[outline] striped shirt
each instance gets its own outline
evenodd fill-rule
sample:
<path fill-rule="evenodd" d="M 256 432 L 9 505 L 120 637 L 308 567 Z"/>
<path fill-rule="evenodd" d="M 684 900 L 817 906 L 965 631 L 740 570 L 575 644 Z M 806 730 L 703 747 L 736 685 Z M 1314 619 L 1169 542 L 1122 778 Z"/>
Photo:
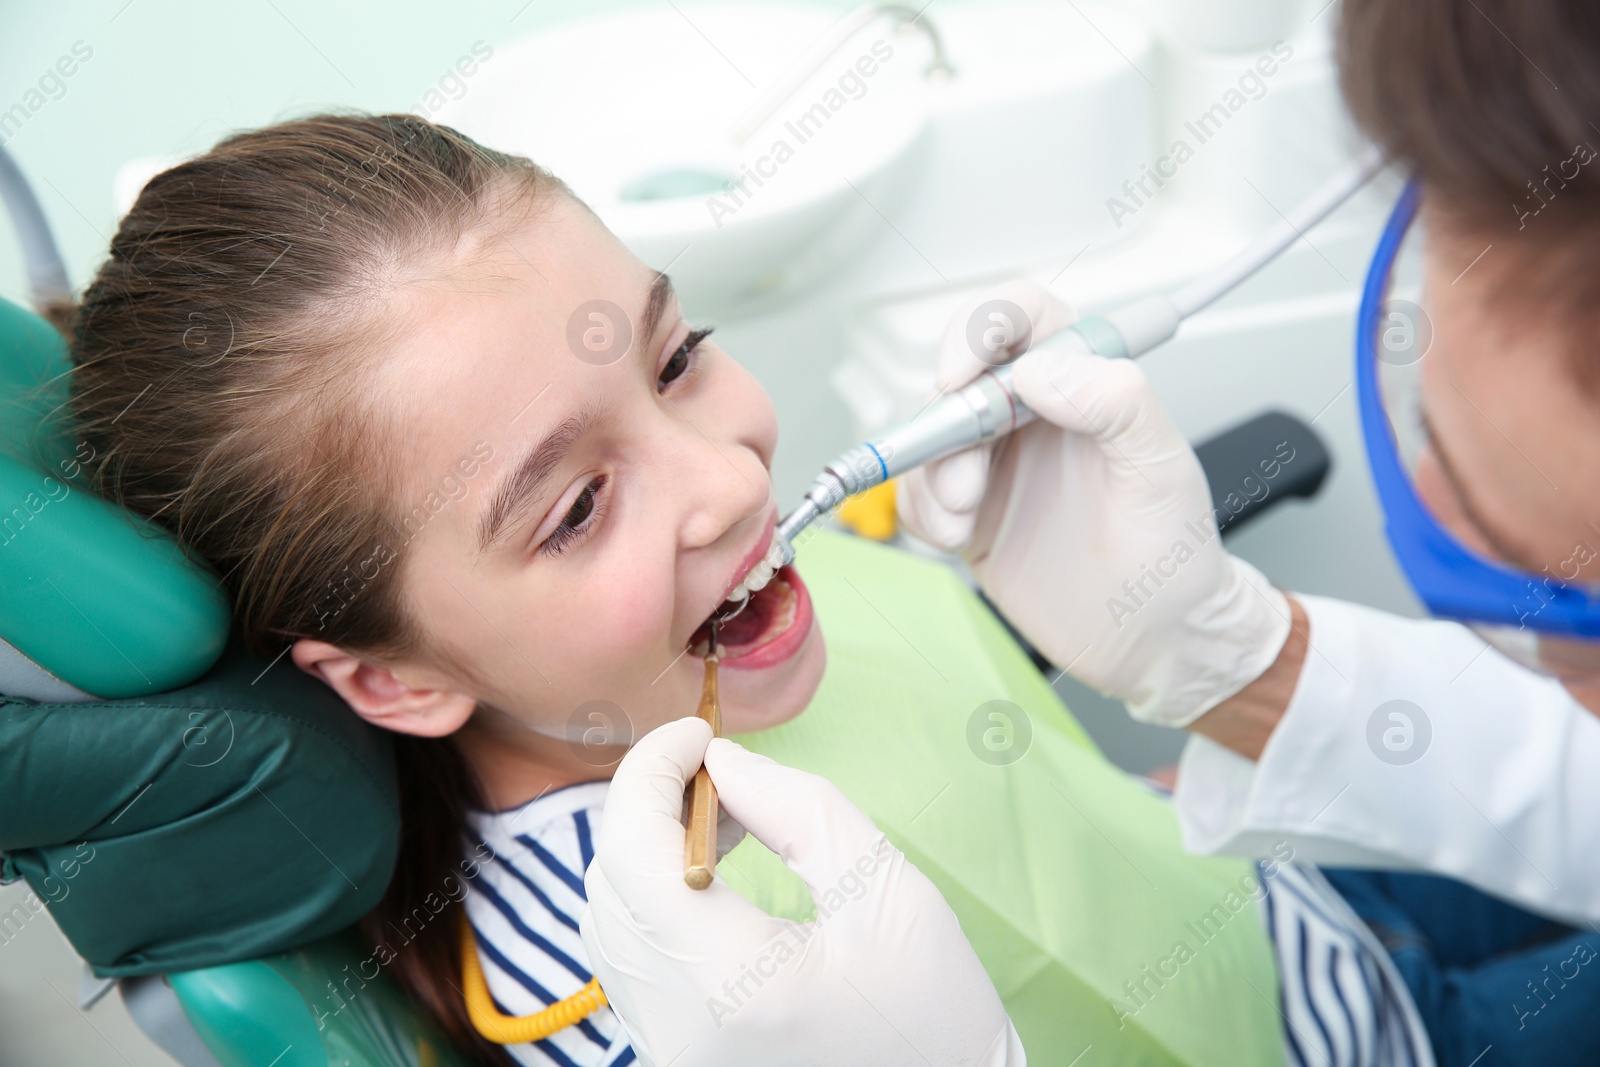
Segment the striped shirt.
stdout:
<path fill-rule="evenodd" d="M 470 814 L 469 856 L 488 856 L 465 903 L 490 993 L 501 1013 L 529 1015 L 581 990 L 591 978 L 577 923 L 585 904 L 583 875 L 593 857 L 608 781 L 566 786 L 507 812 Z M 1435 1067 L 1428 1037 L 1397 970 L 1374 936 L 1314 867 L 1280 863 L 1256 868 L 1266 892 L 1259 907 L 1278 958 L 1280 1005 L 1289 1067 Z M 541 1041 L 507 1048 L 519 1063 L 541 1067 L 624 1067 L 635 1059 L 624 1030 L 611 1008 L 602 1008 L 581 1022 Z"/>
<path fill-rule="evenodd" d="M 580 783 L 547 793 L 523 806 L 500 813 L 474 812 L 469 815 L 469 856 L 488 856 L 464 901 L 490 993 L 499 1011 L 514 1016 L 530 1015 L 583 989 L 592 976 L 579 933 L 579 918 L 586 903 L 583 876 L 593 856 L 593 846 L 609 781 Z M 506 1047 L 517 1062 L 540 1067 L 624 1067 L 636 1060 L 625 1032 L 610 1007 L 603 1007 L 585 1019 L 540 1041 Z"/>
<path fill-rule="evenodd" d="M 1260 907 L 1279 962 L 1280 1002 L 1289 1067 L 1435 1067 L 1430 1042 L 1415 1005 L 1395 966 L 1374 935 L 1315 867 L 1283 862 L 1268 876 L 1266 867 L 1258 863 L 1258 873 L 1268 888 Z"/>

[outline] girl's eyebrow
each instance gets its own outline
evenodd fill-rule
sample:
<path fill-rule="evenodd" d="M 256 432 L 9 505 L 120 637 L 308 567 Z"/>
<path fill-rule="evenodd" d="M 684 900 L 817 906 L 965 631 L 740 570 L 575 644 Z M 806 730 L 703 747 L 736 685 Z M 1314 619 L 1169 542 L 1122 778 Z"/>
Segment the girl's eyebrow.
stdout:
<path fill-rule="evenodd" d="M 574 444 L 590 430 L 600 415 L 600 406 L 590 403 L 562 421 L 525 454 L 508 475 L 502 479 L 479 523 L 477 552 L 481 555 L 489 550 L 497 539 L 509 528 L 511 519 L 532 499 L 536 498 Z"/>
<path fill-rule="evenodd" d="M 562 421 L 525 454 L 496 489 L 478 525 L 477 550 L 479 555 L 486 553 L 506 530 L 521 507 L 540 493 L 548 480 L 573 446 L 597 421 L 601 410 L 595 404 L 586 404 L 580 411 Z M 666 311 L 676 297 L 668 274 L 658 272 L 652 281 L 641 317 L 641 329 L 634 341 L 645 352 L 645 342 L 653 338 Z"/>
<path fill-rule="evenodd" d="M 676 295 L 670 278 L 664 273 L 657 273 L 651 285 L 641 320 L 642 327 L 638 340 L 643 341 L 653 337 L 667 308 L 675 299 Z"/>

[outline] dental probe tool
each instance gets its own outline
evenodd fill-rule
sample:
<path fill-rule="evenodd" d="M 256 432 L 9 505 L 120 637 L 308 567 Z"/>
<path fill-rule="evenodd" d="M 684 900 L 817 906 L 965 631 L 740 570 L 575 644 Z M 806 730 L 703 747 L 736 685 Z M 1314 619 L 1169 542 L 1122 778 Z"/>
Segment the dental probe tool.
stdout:
<path fill-rule="evenodd" d="M 875 440 L 858 445 L 837 456 L 816 479 L 800 504 L 779 523 L 769 552 L 729 598 L 736 601 L 763 587 L 777 569 L 794 561 L 796 537 L 811 524 L 854 495 L 923 464 L 1012 431 L 1032 421 L 1037 415 L 1015 395 L 1013 362 L 984 371 L 963 389 L 932 401 L 921 413 Z M 1033 347 L 1052 346 L 1073 352 L 1123 358 L 1138 357 L 1171 338 L 1183 320 L 1220 298 L 1273 259 L 1370 180 L 1384 164 L 1377 148 L 1369 148 L 1249 245 L 1219 267 L 1169 294 L 1143 298 L 1103 317 L 1090 315 L 1036 343 Z"/>
<path fill-rule="evenodd" d="M 703 765 L 696 772 L 689 788 L 688 815 L 685 849 L 685 882 L 692 889 L 703 890 L 712 883 L 715 868 L 718 815 L 718 801 L 716 789 Z M 721 737 L 721 723 L 718 682 L 717 619 L 712 616 L 702 695 L 696 715 L 713 726 L 714 737 Z"/>

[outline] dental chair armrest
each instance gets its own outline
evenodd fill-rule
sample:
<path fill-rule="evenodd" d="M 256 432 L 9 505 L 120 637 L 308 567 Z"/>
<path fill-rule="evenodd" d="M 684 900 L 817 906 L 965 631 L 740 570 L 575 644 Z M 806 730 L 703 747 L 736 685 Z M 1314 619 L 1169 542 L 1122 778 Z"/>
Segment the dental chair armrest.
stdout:
<path fill-rule="evenodd" d="M 1220 533 L 1227 535 L 1288 498 L 1311 498 L 1321 489 L 1331 468 L 1331 455 L 1311 425 L 1288 413 L 1268 411 L 1238 424 L 1194 446 L 1207 480 Z"/>

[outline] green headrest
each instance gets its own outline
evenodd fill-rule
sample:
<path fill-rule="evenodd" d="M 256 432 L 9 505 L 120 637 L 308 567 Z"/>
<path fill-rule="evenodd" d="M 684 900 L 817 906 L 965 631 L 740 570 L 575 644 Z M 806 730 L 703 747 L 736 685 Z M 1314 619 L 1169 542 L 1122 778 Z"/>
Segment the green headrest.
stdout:
<path fill-rule="evenodd" d="M 20 685 L 0 698 L 0 883 L 24 876 L 56 920 L 77 951 L 103 976 L 125 976 L 213 966 L 291 949 L 350 925 L 380 900 L 393 869 L 399 841 L 398 801 L 390 739 L 358 719 L 330 689 L 285 661 L 263 662 L 228 640 L 231 611 L 214 575 L 162 529 L 97 496 L 79 480 L 88 445 L 75 440 L 65 415 L 67 357 L 60 336 L 40 318 L 0 299 L 0 636 L 31 662 L 81 691 L 51 703 L 20 696 Z"/>
<path fill-rule="evenodd" d="M 392 976 L 382 970 L 373 950 L 351 931 L 288 953 L 231 965 L 169 975 L 167 979 L 197 1033 L 222 1067 L 465 1067 L 478 1061 L 456 1049 L 420 1009 L 407 1000 Z"/>
<path fill-rule="evenodd" d="M 81 464 L 92 456 L 90 445 L 75 438 L 65 414 L 68 363 L 62 338 L 47 322 L 17 306 L 0 299 L 0 636 L 34 663 L 86 693 L 111 698 L 158 693 L 192 681 L 217 661 L 228 638 L 229 604 L 214 575 L 184 552 L 167 532 L 85 489 Z"/>
<path fill-rule="evenodd" d="M 124 976 L 212 966 L 284 951 L 349 926 L 378 902 L 392 873 L 399 842 L 398 792 L 389 737 L 360 720 L 332 690 L 284 661 L 269 667 L 232 642 L 217 665 L 195 684 L 155 697 L 84 703 L 47 703 L 0 697 L 0 844 L 5 882 L 24 876 L 74 947 L 100 976 Z"/>

